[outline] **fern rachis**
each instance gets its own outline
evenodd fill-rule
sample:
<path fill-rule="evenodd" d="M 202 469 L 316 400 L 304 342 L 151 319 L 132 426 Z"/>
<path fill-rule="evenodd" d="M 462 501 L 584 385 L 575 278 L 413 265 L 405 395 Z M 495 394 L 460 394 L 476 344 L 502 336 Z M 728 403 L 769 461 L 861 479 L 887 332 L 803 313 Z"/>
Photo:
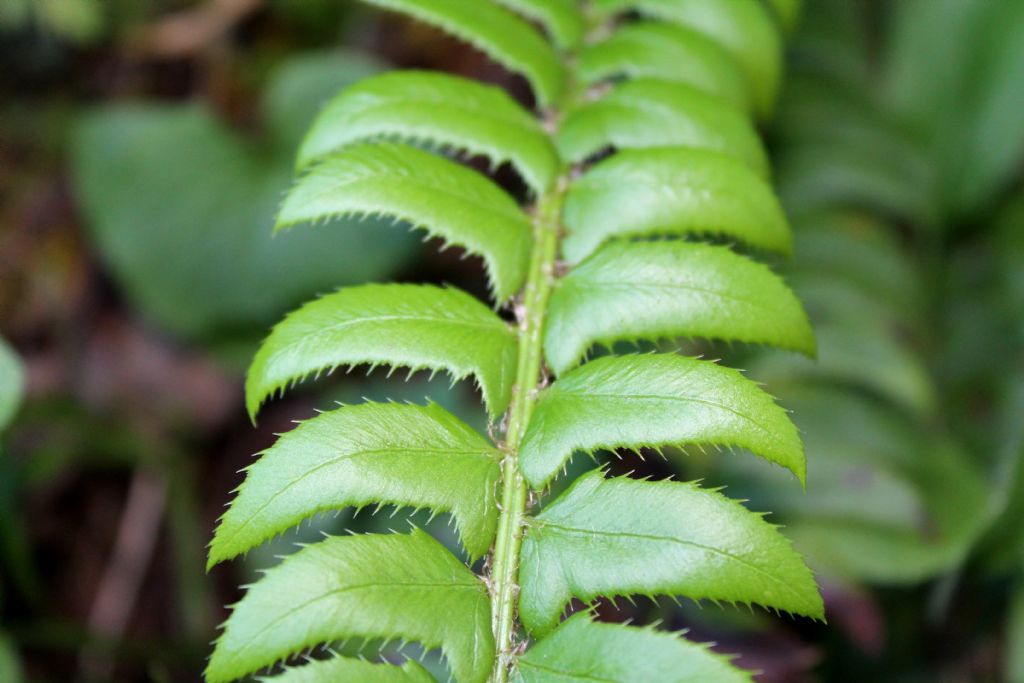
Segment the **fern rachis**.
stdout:
<path fill-rule="evenodd" d="M 348 638 L 414 641 L 426 649 L 440 649 L 457 683 L 541 683 L 583 679 L 596 671 L 607 681 L 744 681 L 751 677 L 705 647 L 651 629 L 599 623 L 586 613 L 560 619 L 570 599 L 666 594 L 749 603 L 820 619 L 823 607 L 812 574 L 776 528 L 738 503 L 695 484 L 611 478 L 595 469 L 538 511 L 532 503 L 577 450 L 703 445 L 743 447 L 804 477 L 804 454 L 794 426 L 773 399 L 735 370 L 673 354 L 611 356 L 585 363 L 596 344 L 687 336 L 765 343 L 813 354 L 813 337 L 799 302 L 770 270 L 729 249 L 692 242 L 707 233 L 786 253 L 790 247 L 788 226 L 767 181 L 767 165 L 745 105 L 764 115 L 775 95 L 778 39 L 768 10 L 756 0 L 678 0 L 479 0 L 368 0 L 445 29 L 528 79 L 543 110 L 535 117 L 499 90 L 451 76 L 402 71 L 366 80 L 328 103 L 299 153 L 302 174 L 284 203 L 278 223 L 282 228 L 339 214 L 383 214 L 483 256 L 496 305 L 512 305 L 514 325 L 462 291 L 429 286 L 386 284 L 349 288 L 307 304 L 277 326 L 257 355 L 246 382 L 247 404 L 254 417 L 263 401 L 314 372 L 359 364 L 428 369 L 476 378 L 498 439 L 493 444 L 437 405 L 362 404 L 321 414 L 285 435 L 251 467 L 211 546 L 210 564 L 229 559 L 321 511 L 383 503 L 453 514 L 462 546 L 471 559 L 488 554 L 482 578 L 423 531 L 330 538 L 293 554 L 252 587 L 228 619 L 207 671 L 208 683 L 222 683 L 276 664 L 307 648 Z M 432 681 L 421 667 L 335 658 L 288 669 L 275 681 Z M 525 210 L 491 180 L 442 155 L 445 150 L 464 151 L 514 165 L 535 197 Z M 664 146 L 642 129 L 653 116 L 672 126 Z M 672 55 L 681 56 L 700 78 L 669 79 Z M 643 78 L 609 90 L 604 78 Z M 613 156 L 595 165 L 587 160 L 610 146 Z M 645 18 L 635 25 L 624 19 L 633 10 Z"/>

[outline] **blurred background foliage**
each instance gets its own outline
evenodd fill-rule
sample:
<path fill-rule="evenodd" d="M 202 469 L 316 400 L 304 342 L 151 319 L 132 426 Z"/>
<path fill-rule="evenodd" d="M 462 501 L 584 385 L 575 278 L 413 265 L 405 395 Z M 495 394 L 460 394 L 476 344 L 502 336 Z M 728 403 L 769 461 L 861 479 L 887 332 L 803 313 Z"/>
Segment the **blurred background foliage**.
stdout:
<path fill-rule="evenodd" d="M 241 373 L 261 336 L 286 309 L 342 284 L 387 279 L 451 282 L 480 294 L 486 289 L 478 262 L 418 241 L 399 225 L 346 221 L 271 237 L 273 211 L 290 179 L 297 141 L 322 102 L 341 87 L 388 65 L 440 68 L 496 82 L 525 98 L 525 85 L 472 50 L 429 29 L 332 0 L 1 0 L 0 5 L 0 335 L 0 475 L 0 681 L 197 681 L 210 642 L 240 584 L 305 538 L 341 530 L 400 528 L 426 518 L 388 509 L 375 516 L 328 515 L 207 576 L 203 570 L 204 547 L 241 469 L 288 424 L 336 401 L 430 396 L 483 430 L 487 426 L 469 387 L 415 375 L 405 384 L 378 373 L 341 375 L 326 391 L 305 391 L 272 405 L 254 430 L 242 406 Z M 807 0 L 791 42 L 785 95 L 768 133 L 776 163 L 775 181 L 792 217 L 797 259 L 777 265 L 804 300 L 819 332 L 817 361 L 762 350 L 685 341 L 675 346 L 745 366 L 791 409 L 806 438 L 809 460 L 808 490 L 757 460 L 691 449 L 661 458 L 606 454 L 615 470 L 727 483 L 755 509 L 771 510 L 818 572 L 828 604 L 829 626 L 672 603 L 601 605 L 609 619 L 663 620 L 735 654 L 765 682 L 844 681 L 1024 682 L 1024 71 L 1024 0 Z M 507 168 L 496 175 L 514 193 L 522 184 Z"/>

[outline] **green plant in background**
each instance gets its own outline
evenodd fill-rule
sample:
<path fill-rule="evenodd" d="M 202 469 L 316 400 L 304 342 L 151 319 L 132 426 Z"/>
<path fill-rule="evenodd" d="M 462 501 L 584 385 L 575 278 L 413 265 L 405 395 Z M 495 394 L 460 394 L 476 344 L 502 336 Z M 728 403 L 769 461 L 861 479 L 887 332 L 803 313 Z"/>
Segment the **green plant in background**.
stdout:
<path fill-rule="evenodd" d="M 84 0 L 7 0 L 0 7 L 0 30 L 18 29 L 28 25 L 34 25 L 44 33 L 51 33 L 77 43 L 89 43 L 98 38 L 104 30 L 104 8 L 102 4 Z"/>
<path fill-rule="evenodd" d="M 21 401 L 23 390 L 23 380 L 21 364 L 14 352 L 6 342 L 0 339 L 0 430 L 5 429 L 12 420 Z"/>
<path fill-rule="evenodd" d="M 769 167 L 750 118 L 771 112 L 780 78 L 781 40 L 771 7 L 791 21 L 795 3 L 748 0 L 605 0 L 587 4 L 565 1 L 372 0 L 371 4 L 410 15 L 462 38 L 529 81 L 541 115 L 534 116 L 499 89 L 440 73 L 394 72 L 360 82 L 327 104 L 298 154 L 303 173 L 280 208 L 278 230 L 340 216 L 385 216 L 422 229 L 484 260 L 494 308 L 454 288 L 380 283 L 342 289 L 295 310 L 273 330 L 251 365 L 245 389 L 249 411 L 307 376 L 358 364 L 439 371 L 476 380 L 492 423 L 488 440 L 438 406 L 368 402 L 323 413 L 284 435 L 254 463 L 215 532 L 209 564 L 233 558 L 319 512 L 384 503 L 451 514 L 462 548 L 450 551 L 423 531 L 326 538 L 286 558 L 252 586 L 228 619 L 206 671 L 210 683 L 240 678 L 311 648 L 347 639 L 411 641 L 442 654 L 458 683 L 580 679 L 749 681 L 751 677 L 702 645 L 649 628 L 601 623 L 585 612 L 558 623 L 572 599 L 660 594 L 751 604 L 821 619 L 824 610 L 813 576 L 776 527 L 719 492 L 690 483 L 610 477 L 602 467 L 584 474 L 559 496 L 544 493 L 575 452 L 694 444 L 747 449 L 805 479 L 804 448 L 784 409 L 737 370 L 677 354 L 608 355 L 583 363 L 595 347 L 684 336 L 764 343 L 813 354 L 815 342 L 799 301 L 769 269 L 730 248 L 679 239 L 710 236 L 781 254 L 791 249 L 788 225 L 766 179 Z M 431 675 L 418 664 L 369 663 L 339 655 L 282 672 L 277 681 L 431 681 Z M 531 195 L 526 208 L 488 178 L 433 151 L 464 153 L 516 168 Z M 542 25 L 549 39 L 520 16 Z"/>
<path fill-rule="evenodd" d="M 11 422 L 21 402 L 24 386 L 23 372 L 20 361 L 8 344 L 0 337 L 0 436 Z M 0 680 L 12 683 L 17 683 L 22 680 L 21 667 L 14 646 L 4 632 L 0 630 Z M 0 461 L 6 457 L 3 452 L 2 443 L 0 443 Z"/>
<path fill-rule="evenodd" d="M 807 496 L 796 498 L 766 472 L 728 472 L 754 502 L 778 512 L 795 544 L 830 584 L 912 587 L 937 579 L 924 604 L 904 592 L 900 611 L 885 615 L 889 641 L 885 660 L 852 666 L 835 647 L 823 675 L 966 680 L 956 667 L 978 650 L 988 627 L 973 623 L 945 657 L 934 657 L 920 623 L 950 630 L 961 621 L 950 606 L 958 587 L 967 594 L 981 577 L 1020 575 L 1023 555 L 1020 519 L 1024 504 L 1023 436 L 1020 417 L 1024 408 L 1024 299 L 1022 293 L 1024 215 L 1018 198 L 1002 209 L 1024 156 L 1023 94 L 1018 86 L 1024 55 L 1019 38 L 1024 27 L 1024 2 L 921 0 L 892 3 L 882 43 L 869 43 L 865 8 L 853 2 L 821 0 L 811 7 L 793 44 L 793 67 L 779 115 L 779 190 L 794 225 L 796 259 L 786 275 L 811 315 L 820 345 L 816 364 L 776 355 L 752 361 L 751 375 L 770 384 L 794 411 L 814 466 Z M 986 616 L 994 623 L 1008 681 L 1023 681 L 1019 589 L 1010 611 Z M 912 604 L 921 611 L 920 621 L 906 619 Z"/>
<path fill-rule="evenodd" d="M 73 178 L 98 250 L 135 306 L 163 328 L 186 337 L 210 342 L 240 336 L 249 340 L 281 313 L 313 293 L 340 284 L 386 279 L 400 270 L 414 252 L 416 240 L 383 226 L 371 232 L 351 221 L 342 221 L 325 230 L 273 240 L 269 228 L 282 192 L 288 187 L 294 149 L 320 103 L 340 88 L 381 69 L 374 61 L 354 53 L 311 53 L 288 60 L 270 75 L 261 104 L 264 133 L 258 140 L 247 140 L 218 120 L 201 105 L 123 104 L 105 106 L 84 116 L 73 139 Z M 177 199 L 168 201 L 172 189 Z"/>

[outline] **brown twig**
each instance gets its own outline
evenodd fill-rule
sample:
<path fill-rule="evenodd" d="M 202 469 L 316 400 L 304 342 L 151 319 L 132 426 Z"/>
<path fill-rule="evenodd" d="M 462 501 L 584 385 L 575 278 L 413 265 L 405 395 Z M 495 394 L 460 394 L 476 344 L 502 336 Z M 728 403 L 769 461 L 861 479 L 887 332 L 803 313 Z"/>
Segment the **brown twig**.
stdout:
<path fill-rule="evenodd" d="M 164 514 L 167 491 L 166 481 L 142 466 L 135 470 L 121 518 L 114 548 L 97 590 L 88 620 L 90 632 L 111 641 L 119 640 L 123 635 L 134 610 L 140 588 L 153 556 Z M 86 645 L 80 654 L 79 666 L 85 680 L 110 680 L 114 663 L 108 655 Z"/>
<path fill-rule="evenodd" d="M 212 0 L 197 8 L 170 15 L 132 33 L 127 43 L 128 52 L 134 56 L 169 59 L 190 57 L 202 51 L 263 4 L 263 0 Z"/>

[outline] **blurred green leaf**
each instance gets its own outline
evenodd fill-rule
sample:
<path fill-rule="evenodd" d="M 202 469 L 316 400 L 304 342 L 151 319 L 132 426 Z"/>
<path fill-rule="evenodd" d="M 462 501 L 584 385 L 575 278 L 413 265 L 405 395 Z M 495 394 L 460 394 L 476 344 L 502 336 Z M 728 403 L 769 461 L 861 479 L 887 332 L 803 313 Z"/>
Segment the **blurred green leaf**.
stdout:
<path fill-rule="evenodd" d="M 729 468 L 756 470 L 756 476 L 744 477 L 743 492 L 751 497 L 754 505 L 775 510 L 786 525 L 787 532 L 812 565 L 835 577 L 889 584 L 913 583 L 930 578 L 960 562 L 986 523 L 987 487 L 976 468 L 961 452 L 934 439 L 917 425 L 879 403 L 840 387 L 807 385 L 782 391 L 782 403 L 792 410 L 805 441 L 808 461 L 808 494 L 795 499 L 786 479 L 748 459 L 725 459 Z"/>
<path fill-rule="evenodd" d="M 0 430 L 4 429 L 11 421 L 21 401 L 24 381 L 21 364 L 12 348 L 0 337 Z"/>
<path fill-rule="evenodd" d="M 986 3 L 987 14 L 971 47 L 971 63 L 962 97 L 954 104 L 961 113 L 956 123 L 956 132 L 960 138 L 950 145 L 946 164 L 948 172 L 944 190 L 950 193 L 954 211 L 965 212 L 976 210 L 1007 184 L 1022 165 L 1021 160 L 1024 153 L 1024 88 L 1021 81 L 1024 65 L 1024 0 L 1003 0 L 995 3 Z"/>
<path fill-rule="evenodd" d="M 991 429 L 994 421 L 996 429 L 995 440 L 1001 452 L 994 471 L 991 505 L 991 527 L 979 545 L 979 552 L 992 570 L 1004 572 L 1024 564 L 1024 525 L 1020 524 L 1024 516 L 1024 421 L 1020 420 L 1024 412 L 1024 365 L 1015 372 L 1009 372 L 1008 384 L 1003 395 L 998 419 L 985 425 Z"/>
<path fill-rule="evenodd" d="M 20 662 L 16 651 L 13 644 L 5 634 L 0 631 L 0 681 L 7 683 L 21 683 L 24 679 Z"/>
<path fill-rule="evenodd" d="M 1020 191 L 1017 196 L 1007 203 L 1000 214 L 994 237 L 994 247 L 997 275 L 1000 279 L 999 289 L 1005 300 L 998 302 L 1008 314 L 1007 318 L 1016 323 L 1016 337 L 1024 342 L 1024 315 L 1020 315 L 1024 308 L 1024 191 Z"/>
<path fill-rule="evenodd" d="M 768 0 L 768 4 L 772 9 L 780 24 L 787 33 L 793 32 L 799 23 L 801 14 L 803 10 L 804 0 Z"/>
<path fill-rule="evenodd" d="M 77 43 L 88 43 L 98 38 L 104 30 L 104 4 L 93 0 L 4 0 L 0 5 L 0 29 L 22 29 L 32 21 L 42 30 Z"/>
<path fill-rule="evenodd" d="M 925 137 L 931 140 L 943 180 L 942 192 L 935 199 L 956 215 L 977 210 L 992 199 L 1020 167 L 1024 144 L 1024 91 L 1019 82 L 1024 69 L 1024 1 L 1020 0 L 907 0 L 896 4 L 886 64 L 887 99 L 895 110 L 918 126 Z"/>
<path fill-rule="evenodd" d="M 850 213 L 832 212 L 807 215 L 795 223 L 794 247 L 795 255 L 786 277 L 805 283 L 804 287 L 796 287 L 801 298 L 813 301 L 821 288 L 846 285 L 880 307 L 888 309 L 907 324 L 918 323 L 924 303 L 919 269 L 881 224 L 869 218 Z M 844 306 L 835 306 L 819 311 L 818 320 L 853 319 Z"/>
<path fill-rule="evenodd" d="M 820 139 L 795 144 L 782 155 L 778 165 L 779 191 L 790 214 L 801 214 L 833 207 L 860 208 L 905 220 L 928 224 L 932 221 L 935 213 L 932 194 L 933 182 L 927 159 L 894 129 L 882 129 L 855 117 L 843 120 L 837 116 L 831 119 L 818 135 Z M 809 136 L 805 128 L 803 138 Z"/>
<path fill-rule="evenodd" d="M 795 355 L 770 352 L 751 367 L 751 375 L 777 388 L 802 378 L 816 380 L 827 379 L 883 397 L 912 414 L 925 416 L 936 406 L 936 397 L 932 379 L 919 353 L 903 344 L 893 332 L 875 319 L 843 320 L 815 324 L 815 333 L 819 343 L 817 360 L 809 360 Z"/>
<path fill-rule="evenodd" d="M 320 291 L 336 286 L 391 277 L 411 254 L 415 242 L 403 233 L 380 224 L 374 230 L 348 220 L 321 230 L 272 237 L 273 218 L 278 201 L 290 182 L 294 145 L 320 104 L 347 84 L 374 71 L 366 59 L 344 54 L 323 54 L 287 63 L 270 82 L 262 109 L 268 129 L 267 140 L 249 142 L 199 105 L 116 105 L 90 112 L 76 131 L 73 150 L 74 179 L 96 247 L 133 303 L 152 319 L 173 332 L 192 338 L 209 338 L 217 334 L 259 330 L 294 305 Z"/>
<path fill-rule="evenodd" d="M 889 29 L 884 92 L 887 100 L 896 111 L 916 122 L 934 130 L 939 118 L 955 113 L 949 107 L 957 102 L 961 85 L 965 77 L 972 48 L 971 39 L 986 8 L 994 4 L 986 0 L 900 0 L 892 3 L 893 13 Z"/>
<path fill-rule="evenodd" d="M 1024 683 L 1024 581 L 1020 581 L 1014 594 L 1007 629 L 1006 642 L 1003 649 L 1007 654 L 1005 668 L 1005 675 L 1007 683 Z"/>
<path fill-rule="evenodd" d="M 864 16 L 866 4 L 844 0 L 817 0 L 808 3 L 801 19 L 800 30 L 789 45 L 792 67 L 787 77 L 786 88 L 790 89 L 803 76 L 812 75 L 829 79 L 833 85 L 861 89 L 866 83 L 871 63 L 866 48 L 868 41 L 867 23 Z"/>

